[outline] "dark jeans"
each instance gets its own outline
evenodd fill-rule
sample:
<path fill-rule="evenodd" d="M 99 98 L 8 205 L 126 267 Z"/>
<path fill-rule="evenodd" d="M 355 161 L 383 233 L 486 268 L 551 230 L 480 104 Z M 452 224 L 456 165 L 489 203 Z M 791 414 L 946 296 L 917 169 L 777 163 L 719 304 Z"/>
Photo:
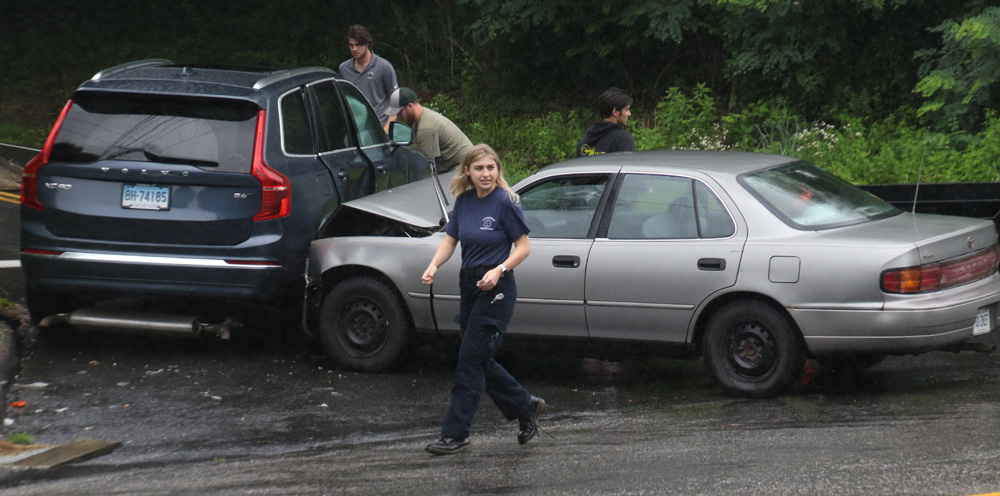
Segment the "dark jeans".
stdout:
<path fill-rule="evenodd" d="M 461 297 L 459 321 L 463 334 L 451 397 L 450 407 L 444 418 L 441 434 L 462 440 L 470 435 L 472 419 L 479 406 L 484 391 L 509 421 L 515 419 L 527 410 L 531 394 L 493 358 L 500 348 L 507 325 L 512 317 L 517 294 L 515 281 L 512 272 L 500 279 L 496 287 L 488 291 L 481 291 L 475 284 L 487 270 L 475 271 L 463 270 L 460 279 L 460 291 Z"/>

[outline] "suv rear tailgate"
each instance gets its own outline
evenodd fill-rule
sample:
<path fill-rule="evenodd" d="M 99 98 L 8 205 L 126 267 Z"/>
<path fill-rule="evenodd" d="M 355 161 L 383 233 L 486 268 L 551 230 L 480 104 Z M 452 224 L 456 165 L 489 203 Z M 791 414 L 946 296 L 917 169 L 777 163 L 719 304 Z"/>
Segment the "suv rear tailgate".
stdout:
<path fill-rule="evenodd" d="M 45 207 L 43 216 L 45 228 L 59 236 L 95 240 L 150 243 L 214 245 L 234 245 L 245 241 L 251 236 L 253 227 L 252 218 L 259 209 L 260 182 L 249 174 L 214 172 L 205 172 L 190 166 L 125 162 L 119 161 L 109 164 L 70 164 L 48 163 L 39 179 L 38 198 Z M 151 195 L 157 191 L 162 197 L 159 202 L 151 201 L 139 202 L 134 196 L 141 194 Z"/>
<path fill-rule="evenodd" d="M 236 245 L 250 238 L 253 230 L 253 217 L 261 207 L 261 183 L 251 174 L 255 133 L 259 107 L 249 100 L 82 90 L 74 94 L 71 107 L 53 145 L 49 163 L 38 172 L 38 199 L 43 207 L 41 218 L 46 228 L 58 236 L 101 241 L 194 245 Z"/>

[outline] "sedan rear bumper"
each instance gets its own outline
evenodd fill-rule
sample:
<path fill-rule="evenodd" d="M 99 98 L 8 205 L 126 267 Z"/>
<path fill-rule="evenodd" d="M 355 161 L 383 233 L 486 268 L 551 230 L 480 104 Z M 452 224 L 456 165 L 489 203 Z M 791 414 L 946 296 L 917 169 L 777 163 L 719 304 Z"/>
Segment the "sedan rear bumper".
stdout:
<path fill-rule="evenodd" d="M 911 354 L 939 349 L 965 341 L 973 337 L 977 314 L 984 308 L 989 311 L 989 324 L 987 332 L 994 330 L 1000 322 L 1000 296 L 994 283 L 974 284 L 962 291 L 964 298 L 951 298 L 944 295 L 925 299 L 924 303 L 934 302 L 933 307 L 929 304 L 891 309 L 874 310 L 824 309 L 787 309 L 802 331 L 809 351 L 814 355 L 846 353 Z"/>

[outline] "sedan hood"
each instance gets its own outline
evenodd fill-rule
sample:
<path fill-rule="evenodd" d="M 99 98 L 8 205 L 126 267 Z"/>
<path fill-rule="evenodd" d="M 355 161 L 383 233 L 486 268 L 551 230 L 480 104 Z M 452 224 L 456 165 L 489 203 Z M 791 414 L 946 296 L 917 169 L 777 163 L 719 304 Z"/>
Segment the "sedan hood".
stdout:
<path fill-rule="evenodd" d="M 447 189 L 455 173 L 450 172 L 442 175 L 437 178 L 433 176 L 386 190 L 345 203 L 344 207 L 351 208 L 420 228 L 431 228 L 443 225 L 447 212 L 451 212 L 454 198 Z M 438 179 L 443 188 L 439 193 L 437 185 Z"/>

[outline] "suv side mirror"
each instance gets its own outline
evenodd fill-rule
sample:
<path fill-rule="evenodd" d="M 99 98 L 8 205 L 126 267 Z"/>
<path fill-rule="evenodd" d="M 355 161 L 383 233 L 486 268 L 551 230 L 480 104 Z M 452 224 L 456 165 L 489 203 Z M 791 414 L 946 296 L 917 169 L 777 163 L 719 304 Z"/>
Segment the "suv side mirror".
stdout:
<path fill-rule="evenodd" d="M 392 145 L 399 146 L 406 146 L 412 144 L 413 138 L 413 132 L 411 128 L 402 122 L 396 121 L 392 121 L 389 125 L 389 139 Z"/>

